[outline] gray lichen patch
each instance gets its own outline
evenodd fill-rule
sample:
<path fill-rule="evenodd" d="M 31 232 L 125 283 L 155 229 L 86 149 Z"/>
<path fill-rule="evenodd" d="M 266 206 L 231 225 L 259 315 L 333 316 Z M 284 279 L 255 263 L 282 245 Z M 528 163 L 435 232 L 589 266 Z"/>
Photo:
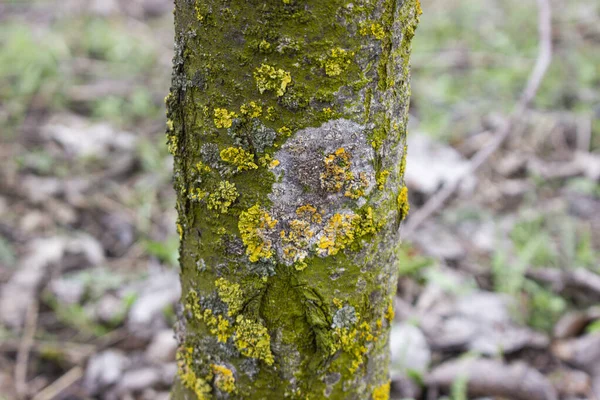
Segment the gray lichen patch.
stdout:
<path fill-rule="evenodd" d="M 269 197 L 273 204 L 273 211 L 285 221 L 285 215 L 293 219 L 297 208 L 310 203 L 320 211 L 325 209 L 325 214 L 332 211 L 336 212 L 344 208 L 349 208 L 356 205 L 360 207 L 375 185 L 375 172 L 373 166 L 374 152 L 372 147 L 368 144 L 364 126 L 345 119 L 330 120 L 319 127 L 302 129 L 289 139 L 274 156 L 280 163 L 273 171 L 278 178 Z M 362 174 L 366 177 L 367 185 L 364 189 L 364 194 L 354 202 L 341 192 L 332 192 L 325 190 L 322 186 L 321 177 L 325 170 L 325 160 L 328 155 L 335 154 L 339 149 L 343 149 L 349 154 L 350 172 L 357 177 Z"/>
<path fill-rule="evenodd" d="M 280 163 L 273 171 L 277 178 L 269 198 L 272 203 L 271 214 L 278 220 L 277 235 L 273 239 L 273 246 L 279 259 L 288 265 L 301 262 L 313 253 L 323 257 L 338 251 L 330 242 L 334 242 L 337 234 L 350 235 L 352 228 L 360 218 L 356 211 L 365 204 L 368 197 L 375 187 L 374 151 L 368 142 L 364 125 L 345 119 L 329 120 L 319 127 L 302 129 L 289 139 L 273 157 Z"/>
<path fill-rule="evenodd" d="M 333 317 L 332 328 L 349 328 L 355 324 L 358 320 L 358 316 L 357 316 L 355 308 L 349 305 L 345 305 L 345 306 L 337 310 Z"/>

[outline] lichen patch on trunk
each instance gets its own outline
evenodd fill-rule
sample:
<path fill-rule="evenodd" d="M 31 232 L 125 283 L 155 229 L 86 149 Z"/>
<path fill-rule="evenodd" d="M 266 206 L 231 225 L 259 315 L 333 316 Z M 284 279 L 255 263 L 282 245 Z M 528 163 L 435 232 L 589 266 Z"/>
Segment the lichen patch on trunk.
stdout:
<path fill-rule="evenodd" d="M 375 186 L 374 151 L 368 142 L 364 126 L 346 119 L 338 119 L 329 121 L 316 128 L 306 128 L 298 131 L 274 154 L 274 158 L 280 163 L 272 170 L 276 177 L 271 193 L 268 197 L 271 201 L 271 214 L 279 221 L 271 240 L 279 261 L 287 265 L 295 265 L 297 269 L 304 269 L 306 265 L 304 261 L 308 256 L 315 254 L 323 257 L 335 254 L 357 239 L 358 228 L 364 217 L 356 211 L 366 204 L 366 200 Z"/>

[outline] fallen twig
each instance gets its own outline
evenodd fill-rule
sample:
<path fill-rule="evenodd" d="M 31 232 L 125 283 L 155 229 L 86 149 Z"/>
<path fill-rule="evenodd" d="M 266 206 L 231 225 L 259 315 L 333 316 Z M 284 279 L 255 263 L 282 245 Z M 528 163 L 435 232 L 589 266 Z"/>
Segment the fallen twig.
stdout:
<path fill-rule="evenodd" d="M 51 400 L 57 398 L 62 392 L 80 379 L 83 375 L 83 369 L 79 366 L 75 366 L 51 384 L 45 388 L 32 398 L 32 400 Z"/>
<path fill-rule="evenodd" d="M 551 285 L 555 291 L 560 292 L 568 288 L 580 291 L 582 290 L 593 294 L 597 297 L 600 297 L 600 275 L 584 268 L 579 268 L 572 270 L 563 270 L 555 268 L 531 268 L 526 271 L 526 276 L 531 279 Z"/>
<path fill-rule="evenodd" d="M 68 362 L 75 364 L 82 362 L 91 355 L 97 352 L 97 346 L 82 343 L 40 340 L 34 340 L 29 353 L 40 353 L 47 350 L 54 351 L 59 351 L 65 355 Z M 15 339 L 8 339 L 1 342 L 0 345 L 0 352 L 13 352 L 18 351 L 22 341 Z"/>
<path fill-rule="evenodd" d="M 34 342 L 35 332 L 37 328 L 38 308 L 39 307 L 37 301 L 32 301 L 27 311 L 24 333 L 17 353 L 15 371 L 15 387 L 19 398 L 25 398 L 28 396 L 27 373 L 30 352 Z"/>
<path fill-rule="evenodd" d="M 423 222 L 438 211 L 460 186 L 465 176 L 472 174 L 487 161 L 492 154 L 500 147 L 509 136 L 514 125 L 525 113 L 529 105 L 534 98 L 545 75 L 552 58 L 551 25 L 551 8 L 548 0 L 537 0 L 538 8 L 538 20 L 539 50 L 535 65 L 530 73 L 527 83 L 518 101 L 507 120 L 502 124 L 494 138 L 489 144 L 481 149 L 471 158 L 468 168 L 464 169 L 455 180 L 448 182 L 418 210 L 408 219 L 403 229 L 404 236 L 410 237 Z"/>
<path fill-rule="evenodd" d="M 470 396 L 496 396 L 518 400 L 556 400 L 558 397 L 555 390 L 545 376 L 535 369 L 521 362 L 508 365 L 496 360 L 482 359 L 461 359 L 463 360 L 448 361 L 435 368 L 425 379 L 426 385 L 431 388 L 450 388 L 457 379 L 464 379 Z"/>

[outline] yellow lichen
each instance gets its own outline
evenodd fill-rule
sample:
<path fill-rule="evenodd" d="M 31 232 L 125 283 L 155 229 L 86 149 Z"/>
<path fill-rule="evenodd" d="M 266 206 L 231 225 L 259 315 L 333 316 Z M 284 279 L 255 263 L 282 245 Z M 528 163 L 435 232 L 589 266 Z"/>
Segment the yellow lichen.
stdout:
<path fill-rule="evenodd" d="M 384 38 L 385 36 L 385 31 L 382 25 L 378 23 L 372 23 L 370 27 L 371 33 L 376 39 L 380 40 Z"/>
<path fill-rule="evenodd" d="M 300 261 L 296 261 L 298 262 L 294 263 L 294 268 L 298 271 L 302 271 L 308 267 L 308 265 L 306 261 L 302 260 Z"/>
<path fill-rule="evenodd" d="M 171 155 L 175 156 L 178 148 L 178 136 L 174 135 L 168 135 L 167 140 L 167 147 L 168 151 Z"/>
<path fill-rule="evenodd" d="M 266 154 L 258 159 L 258 163 L 261 167 L 265 167 L 271 169 L 275 168 L 276 167 L 280 164 L 280 161 L 272 158 L 270 154 Z"/>
<path fill-rule="evenodd" d="M 267 236 L 268 231 L 274 228 L 278 221 L 274 219 L 264 210 L 257 204 L 241 213 L 238 224 L 239 231 L 243 242 L 246 247 L 246 252 L 251 262 L 256 262 L 263 258 L 271 258 L 273 253 L 272 248 L 272 242 Z"/>
<path fill-rule="evenodd" d="M 233 119 L 237 116 L 235 112 L 230 112 L 226 109 L 222 108 L 216 108 L 214 111 L 214 123 L 217 128 L 230 128 L 232 125 Z"/>
<path fill-rule="evenodd" d="M 400 164 L 400 169 L 399 174 L 401 178 L 403 178 L 405 173 L 406 168 L 407 150 L 407 145 L 405 144 L 404 146 L 402 158 Z"/>
<path fill-rule="evenodd" d="M 372 400 L 389 400 L 391 382 L 389 380 L 388 382 L 377 387 L 373 390 L 372 396 Z"/>
<path fill-rule="evenodd" d="M 356 372 L 360 366 L 364 363 L 368 350 L 367 346 L 371 343 L 377 340 L 376 336 L 372 333 L 370 325 L 365 320 L 356 327 L 335 328 L 333 331 L 333 336 L 336 341 L 335 347 L 350 355 L 351 357 L 351 362 L 348 368 L 349 372 L 352 373 Z M 360 316 L 358 314 L 356 319 L 360 320 Z"/>
<path fill-rule="evenodd" d="M 183 228 L 180 223 L 177 223 L 176 226 L 180 242 L 182 240 L 183 234 Z"/>
<path fill-rule="evenodd" d="M 376 180 L 377 185 L 379 190 L 383 190 L 390 174 L 390 171 L 388 170 L 384 170 L 380 172 L 379 173 Z"/>
<path fill-rule="evenodd" d="M 332 77 L 341 75 L 351 64 L 354 53 L 343 49 L 338 47 L 331 49 L 327 56 L 321 63 L 325 70 L 326 75 Z"/>
<path fill-rule="evenodd" d="M 322 218 L 321 214 L 317 212 L 317 209 L 313 206 L 309 204 L 303 206 L 301 206 L 296 209 L 296 214 L 300 217 L 305 218 L 309 220 L 314 223 L 320 224 L 322 222 Z"/>
<path fill-rule="evenodd" d="M 217 336 L 218 341 L 225 343 L 232 334 L 230 327 L 229 321 L 221 315 L 214 315 L 211 309 L 202 310 L 200 306 L 197 292 L 192 289 L 187 293 L 185 308 L 191 313 L 195 320 L 203 322 L 206 324 L 211 334 Z"/>
<path fill-rule="evenodd" d="M 359 33 L 363 36 L 371 35 L 377 39 L 377 40 L 381 40 L 385 38 L 386 34 L 384 27 L 379 23 L 363 23 L 359 29 Z"/>
<path fill-rule="evenodd" d="M 198 377 L 192 367 L 193 365 L 193 347 L 188 347 L 186 348 L 181 348 L 177 353 L 177 357 L 178 373 L 179 379 L 184 387 L 194 392 L 198 400 L 209 400 L 211 397 L 210 392 L 211 394 L 212 389 L 209 383 L 205 379 Z M 213 377 L 209 376 L 210 380 Z"/>
<path fill-rule="evenodd" d="M 211 334 L 216 335 L 219 342 L 227 343 L 228 338 L 231 334 L 230 325 L 228 320 L 219 315 L 217 324 L 216 328 L 211 328 Z"/>
<path fill-rule="evenodd" d="M 283 96 L 286 91 L 288 85 L 291 83 L 292 79 L 290 73 L 285 71 L 282 69 L 277 69 L 274 67 L 267 64 L 261 64 L 261 66 L 256 68 L 254 72 L 254 77 L 259 91 L 262 95 L 266 91 L 274 91 L 278 97 Z"/>
<path fill-rule="evenodd" d="M 242 171 L 254 169 L 258 168 L 257 164 L 254 163 L 254 155 L 240 147 L 229 147 L 220 151 L 220 156 L 223 161 L 230 163 L 237 167 L 237 171 Z"/>
<path fill-rule="evenodd" d="M 357 237 L 360 237 L 376 233 L 382 226 L 384 222 L 376 222 L 374 218 L 373 211 L 372 207 L 369 207 L 361 213 L 360 219 L 355 220 L 355 233 Z"/>
<path fill-rule="evenodd" d="M 323 233 L 319 239 L 317 246 L 319 255 L 323 256 L 334 255 L 351 244 L 355 239 L 355 227 L 354 222 L 359 216 L 355 214 L 344 214 L 336 213 L 328 220 L 323 230 Z"/>
<path fill-rule="evenodd" d="M 309 204 L 296 208 L 296 213 L 299 218 L 289 221 L 287 230 L 281 230 L 279 236 L 281 240 L 282 247 L 282 258 L 288 263 L 293 264 L 295 269 L 300 271 L 305 269 L 309 265 L 304 261 L 308 257 L 310 248 L 313 243 L 311 240 L 315 235 L 315 230 L 311 224 L 321 224 L 322 220 L 321 214 L 317 212 L 316 208 Z"/>
<path fill-rule="evenodd" d="M 247 104 L 243 104 L 240 108 L 240 113 L 244 116 L 251 118 L 257 118 L 261 116 L 262 115 L 263 109 L 261 105 L 253 101 L 252 101 Z"/>
<path fill-rule="evenodd" d="M 207 165 L 201 161 L 200 161 L 196 163 L 195 167 L 197 172 L 201 174 L 211 172 L 212 169 Z"/>
<path fill-rule="evenodd" d="M 215 281 L 215 285 L 219 296 L 228 306 L 228 315 L 232 317 L 238 314 L 239 311 L 243 308 L 244 300 L 243 292 L 239 284 L 230 282 L 223 278 L 220 278 Z"/>
<path fill-rule="evenodd" d="M 353 199 L 357 199 L 364 195 L 364 189 L 368 187 L 369 182 L 364 172 L 359 173 L 357 178 L 351 170 L 351 158 L 350 153 L 343 148 L 338 148 L 335 152 L 328 155 L 324 158 L 324 172 L 320 174 L 321 187 L 330 192 L 339 192 L 343 190 L 345 196 Z"/>
<path fill-rule="evenodd" d="M 344 196 L 355 200 L 359 198 L 365 194 L 365 188 L 367 188 L 369 184 L 366 173 L 360 172 L 358 175 L 358 179 L 352 179 L 346 183 L 346 189 L 344 193 Z"/>
<path fill-rule="evenodd" d="M 292 130 L 286 126 L 281 126 L 283 127 L 279 128 L 277 132 L 284 137 L 288 137 L 291 136 L 292 132 Z"/>
<path fill-rule="evenodd" d="M 207 192 L 199 188 L 192 188 L 188 194 L 188 198 L 193 201 L 197 202 L 203 200 L 208 194 Z"/>
<path fill-rule="evenodd" d="M 290 242 L 295 243 L 301 245 L 305 245 L 310 238 L 315 234 L 310 228 L 310 224 L 305 221 L 296 219 L 289 222 L 290 230 L 287 236 L 283 238 L 284 242 Z"/>
<path fill-rule="evenodd" d="M 205 309 L 201 314 L 201 320 L 208 326 L 210 334 L 217 336 L 218 341 L 225 343 L 232 334 L 229 321 L 221 315 L 214 315 L 211 309 Z"/>
<path fill-rule="evenodd" d="M 321 110 L 321 114 L 322 113 L 324 119 L 332 119 L 336 117 L 338 115 L 333 109 L 329 107 L 326 107 Z"/>
<path fill-rule="evenodd" d="M 373 133 L 371 139 L 371 143 L 372 147 L 376 150 L 378 150 L 382 147 L 387 136 L 387 132 L 385 128 L 383 127 L 379 127 L 375 129 L 374 128 Z"/>
<path fill-rule="evenodd" d="M 400 219 L 402 220 L 408 215 L 410 208 L 410 206 L 408 196 L 408 189 L 405 185 L 400 191 L 397 198 L 397 202 L 398 208 L 400 215 Z"/>
<path fill-rule="evenodd" d="M 347 328 L 336 328 L 334 331 L 334 335 L 338 338 L 340 347 L 343 351 L 351 355 L 352 359 L 348 369 L 350 373 L 355 373 L 364 361 L 364 356 L 368 350 L 366 346 L 359 339 L 359 331 L 355 328 L 351 329 Z"/>
<path fill-rule="evenodd" d="M 268 106 L 266 111 L 265 118 L 266 120 L 271 121 L 275 121 L 277 118 L 277 114 L 274 106 Z"/>
<path fill-rule="evenodd" d="M 205 14 L 209 14 L 208 13 L 201 1 L 197 0 L 196 0 L 194 8 L 197 21 L 198 21 L 202 23 L 203 22 L 205 18 Z"/>
<path fill-rule="evenodd" d="M 272 44 L 267 41 L 263 39 L 259 44 L 258 47 L 260 52 L 263 53 L 270 53 L 272 50 Z"/>
<path fill-rule="evenodd" d="M 195 290 L 191 289 L 186 296 L 185 309 L 189 311 L 196 320 L 202 320 L 203 318 L 202 312 L 199 304 L 199 300 L 197 292 Z"/>
<path fill-rule="evenodd" d="M 263 361 L 268 365 L 273 365 L 274 359 L 270 347 L 271 338 L 267 330 L 267 328 L 260 323 L 247 318 L 239 314 L 236 320 L 236 326 L 234 342 L 238 350 L 245 356 L 258 359 Z"/>
<path fill-rule="evenodd" d="M 376 336 L 372 334 L 370 325 L 365 321 L 364 321 L 360 324 L 359 329 L 359 338 L 367 342 L 371 342 L 376 341 Z"/>
<path fill-rule="evenodd" d="M 391 322 L 394 318 L 395 313 L 394 310 L 393 306 L 393 302 L 391 299 L 390 302 L 388 306 L 384 315 L 385 319 L 389 322 Z"/>
<path fill-rule="evenodd" d="M 260 165 L 262 167 L 268 167 L 268 166 L 272 161 L 273 160 L 270 154 L 266 154 L 263 156 L 258 158 L 258 165 Z"/>
<path fill-rule="evenodd" d="M 344 214 L 336 213 L 328 220 L 323 229 L 319 234 L 319 239 L 317 243 L 317 253 L 322 256 L 336 255 L 339 251 L 351 246 L 360 246 L 359 239 L 367 235 L 374 234 L 381 228 L 382 224 L 374 221 L 373 208 L 369 207 L 365 210 L 361 211 L 361 215 L 353 214 Z"/>
<path fill-rule="evenodd" d="M 229 208 L 238 197 L 239 195 L 236 188 L 235 184 L 231 183 L 228 181 L 221 181 L 218 186 L 216 190 L 208 196 L 207 203 L 208 209 L 213 210 L 217 210 L 224 214 L 228 212 Z"/>
<path fill-rule="evenodd" d="M 343 307 L 343 303 L 342 300 L 339 299 L 334 297 L 332 301 L 335 307 L 339 309 Z"/>
<path fill-rule="evenodd" d="M 227 393 L 231 393 L 236 391 L 235 384 L 235 378 L 233 374 L 232 370 L 224 366 L 215 364 L 211 364 L 211 369 L 214 375 L 214 384 L 216 388 L 222 391 Z"/>
<path fill-rule="evenodd" d="M 309 244 L 309 240 L 314 236 L 314 232 L 310 227 L 310 223 L 307 221 L 298 219 L 294 219 L 289 224 L 289 228 L 288 232 L 284 231 L 280 231 L 280 236 L 285 246 L 283 249 L 283 259 L 289 262 L 298 263 L 295 266 L 297 270 L 302 270 L 307 267 L 304 260 L 308 255 L 307 249 Z"/>
<path fill-rule="evenodd" d="M 321 186 L 325 189 L 332 192 L 337 192 L 341 191 L 347 181 L 353 179 L 354 175 L 350 170 L 351 165 L 350 162 L 350 154 L 343 148 L 338 148 L 334 153 L 330 154 L 324 158 L 325 172 L 321 173 L 320 176 Z"/>

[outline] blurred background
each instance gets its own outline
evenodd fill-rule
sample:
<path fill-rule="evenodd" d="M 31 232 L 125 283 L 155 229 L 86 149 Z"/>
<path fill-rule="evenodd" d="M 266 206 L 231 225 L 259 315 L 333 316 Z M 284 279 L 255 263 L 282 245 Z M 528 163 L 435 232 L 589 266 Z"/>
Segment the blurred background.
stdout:
<path fill-rule="evenodd" d="M 392 398 L 467 400 L 469 391 L 495 398 L 556 399 L 600 399 L 600 5 L 597 0 L 552 0 L 552 62 L 530 109 L 512 122 L 509 138 L 476 172 L 470 172 L 470 159 L 491 142 L 517 102 L 538 54 L 538 11 L 535 0 L 422 0 L 423 15 L 412 48 L 412 95 L 407 174 L 413 217 L 434 194 L 463 174 L 458 190 L 438 213 L 428 216 L 417 227 L 406 221 L 392 341 Z M 170 85 L 173 33 L 171 0 L 0 0 L 0 399 L 166 399 L 175 372 L 174 307 L 179 298 L 174 196 L 171 184 L 171 159 L 166 149 L 164 100 Z"/>

